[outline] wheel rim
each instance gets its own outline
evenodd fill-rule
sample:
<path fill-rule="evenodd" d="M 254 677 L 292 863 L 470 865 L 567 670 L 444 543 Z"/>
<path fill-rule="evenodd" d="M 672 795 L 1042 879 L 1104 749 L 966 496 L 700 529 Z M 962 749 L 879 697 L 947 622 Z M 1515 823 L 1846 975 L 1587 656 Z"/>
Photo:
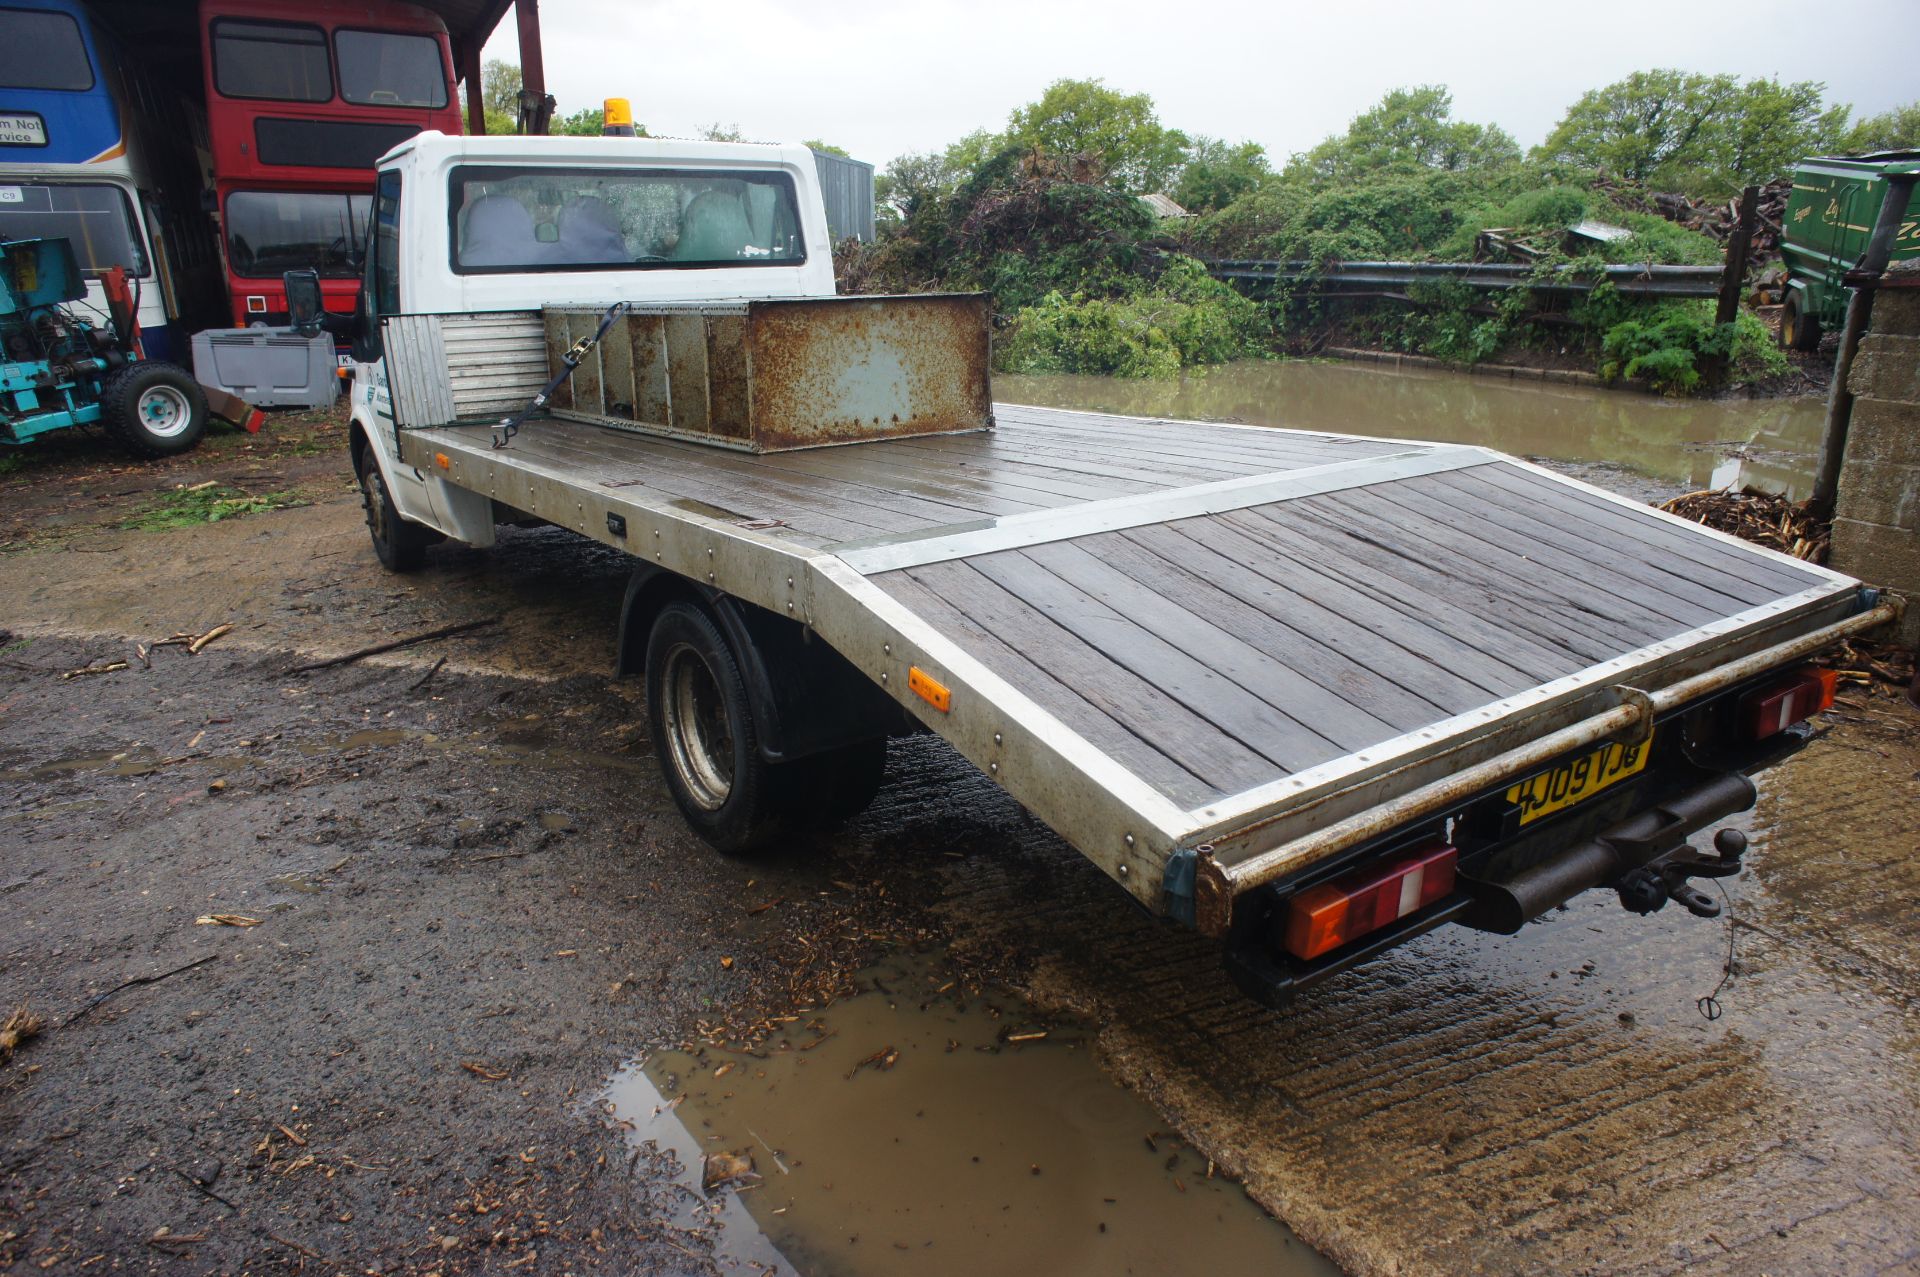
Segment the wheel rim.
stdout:
<path fill-rule="evenodd" d="M 667 655 L 661 687 L 668 749 L 677 773 L 693 802 L 703 810 L 714 811 L 724 805 L 731 793 L 734 777 L 733 734 L 719 684 L 704 656 L 689 644 L 677 644 Z"/>
<path fill-rule="evenodd" d="M 136 415 L 146 433 L 159 438 L 174 438 L 186 432 L 192 421 L 192 409 L 186 395 L 174 386 L 159 385 L 151 387 L 141 393 L 136 404 Z"/>
<path fill-rule="evenodd" d="M 385 496 L 384 487 L 376 469 L 370 463 L 360 476 L 364 515 L 370 535 L 377 547 L 386 545 L 385 528 Z"/>

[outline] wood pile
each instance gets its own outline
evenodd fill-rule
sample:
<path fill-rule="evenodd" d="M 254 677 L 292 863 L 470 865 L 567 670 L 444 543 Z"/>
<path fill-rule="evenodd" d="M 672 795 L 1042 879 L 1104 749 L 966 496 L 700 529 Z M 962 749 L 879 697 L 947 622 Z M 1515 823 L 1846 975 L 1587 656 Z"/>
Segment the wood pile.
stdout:
<path fill-rule="evenodd" d="M 1751 542 L 1814 563 L 1824 563 L 1830 543 L 1830 524 L 1809 511 L 1810 502 L 1790 502 L 1786 497 L 1748 487 L 1740 491 L 1704 490 L 1690 492 L 1660 504 L 1660 509 Z"/>
<path fill-rule="evenodd" d="M 1675 193 L 1654 192 L 1647 196 L 1650 210 L 1676 223 L 1710 236 L 1724 243 L 1733 233 L 1738 224 L 1739 195 L 1721 202 L 1694 199 Z M 1791 185 L 1791 178 L 1779 178 L 1760 187 L 1749 260 L 1756 265 L 1778 257 Z"/>

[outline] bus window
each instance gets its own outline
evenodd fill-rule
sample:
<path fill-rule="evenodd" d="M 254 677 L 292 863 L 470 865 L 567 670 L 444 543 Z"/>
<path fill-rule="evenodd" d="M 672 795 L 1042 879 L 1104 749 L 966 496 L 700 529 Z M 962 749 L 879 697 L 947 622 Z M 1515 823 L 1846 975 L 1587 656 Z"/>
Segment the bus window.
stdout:
<path fill-rule="evenodd" d="M 439 43 L 431 36 L 340 29 L 335 36 L 341 95 L 347 102 L 364 105 L 441 109 L 448 104 L 448 84 Z"/>
<path fill-rule="evenodd" d="M 332 73 L 325 32 L 319 27 L 267 22 L 218 20 L 212 26 L 213 71 L 216 89 L 227 97 L 322 103 L 332 98 Z"/>
<path fill-rule="evenodd" d="M 72 17 L 63 13 L 0 8 L 0 87 L 18 89 L 80 91 L 93 89 L 95 77 L 79 27 Z"/>
<path fill-rule="evenodd" d="M 356 278 L 365 247 L 363 238 L 371 196 L 312 192 L 266 192 L 242 191 L 231 194 L 226 201 L 225 227 L 229 261 L 235 276 L 276 279 L 286 270 L 315 269 L 324 277 Z"/>
<path fill-rule="evenodd" d="M 140 278 L 149 273 L 142 241 L 133 224 L 131 204 L 122 188 L 104 184 L 0 185 L 0 241 L 40 238 L 67 238 L 83 271 L 97 273 L 119 265 Z"/>

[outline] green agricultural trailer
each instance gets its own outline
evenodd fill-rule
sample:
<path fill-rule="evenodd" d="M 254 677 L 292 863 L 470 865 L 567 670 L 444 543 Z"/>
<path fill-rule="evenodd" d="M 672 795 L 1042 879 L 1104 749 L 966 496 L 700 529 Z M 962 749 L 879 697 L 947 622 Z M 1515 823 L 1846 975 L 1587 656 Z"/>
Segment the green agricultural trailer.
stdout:
<path fill-rule="evenodd" d="M 1781 251 L 1789 276 L 1780 330 L 1780 344 L 1799 350 L 1813 350 L 1824 331 L 1841 327 L 1848 297 L 1843 277 L 1860 261 L 1888 191 L 1890 175 L 1920 172 L 1920 151 L 1906 150 L 1851 157 L 1816 157 L 1795 166 Z M 1892 245 L 1893 260 L 1920 256 L 1920 194 L 1911 198 Z"/>

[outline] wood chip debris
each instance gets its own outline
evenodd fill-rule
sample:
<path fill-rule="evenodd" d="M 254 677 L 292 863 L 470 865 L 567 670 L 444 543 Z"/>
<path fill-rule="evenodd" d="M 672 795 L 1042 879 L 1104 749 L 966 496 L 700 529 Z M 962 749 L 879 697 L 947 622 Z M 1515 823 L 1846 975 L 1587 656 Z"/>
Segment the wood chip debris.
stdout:
<path fill-rule="evenodd" d="M 482 1063 L 475 1061 L 463 1061 L 461 1067 L 465 1070 L 487 1081 L 504 1081 L 510 1077 L 510 1073 L 506 1071 L 495 1070 Z"/>
<path fill-rule="evenodd" d="M 1659 509 L 1776 551 L 1817 564 L 1825 562 L 1830 544 L 1831 524 L 1812 513 L 1810 501 L 1794 503 L 1783 496 L 1748 487 L 1737 492 L 1707 489 L 1687 493 L 1660 504 Z"/>
<path fill-rule="evenodd" d="M 195 925 L 215 925 L 248 928 L 262 925 L 263 920 L 249 916 L 229 913 L 219 913 L 199 916 L 195 920 Z"/>
<path fill-rule="evenodd" d="M 129 665 L 128 661 L 120 660 L 101 665 L 89 665 L 64 672 L 61 676 L 62 680 L 70 680 L 78 677 L 108 673 L 127 669 Z"/>
<path fill-rule="evenodd" d="M 845 1075 L 849 1079 L 853 1078 L 861 1069 L 871 1067 L 878 1071 L 889 1071 L 897 1061 L 900 1052 L 894 1047 L 890 1045 L 861 1060 Z"/>
<path fill-rule="evenodd" d="M 0 1065 L 6 1064 L 20 1045 L 40 1033 L 45 1027 L 45 1019 L 33 1011 L 25 1004 L 21 1004 L 8 1014 L 4 1021 L 0 1023 Z"/>
<path fill-rule="evenodd" d="M 711 1192 L 716 1188 L 731 1182 L 756 1181 L 760 1178 L 756 1171 L 751 1148 L 736 1152 L 719 1152 L 708 1154 L 703 1165 L 702 1184 L 704 1191 Z"/>

